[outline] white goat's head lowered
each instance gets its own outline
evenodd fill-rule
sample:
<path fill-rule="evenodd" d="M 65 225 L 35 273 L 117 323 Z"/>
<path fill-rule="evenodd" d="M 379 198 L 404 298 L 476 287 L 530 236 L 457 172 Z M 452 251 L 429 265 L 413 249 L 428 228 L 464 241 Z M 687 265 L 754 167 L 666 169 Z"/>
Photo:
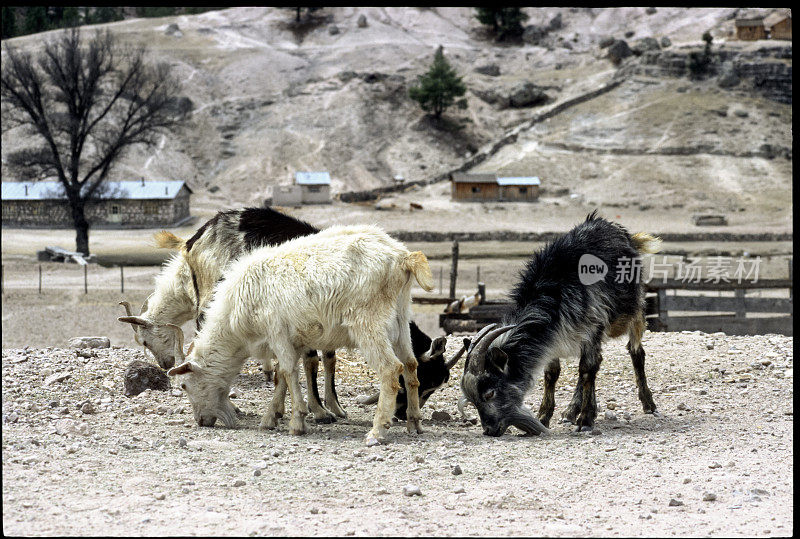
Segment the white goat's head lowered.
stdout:
<path fill-rule="evenodd" d="M 188 360 L 183 354 L 183 332 L 178 326 L 171 324 L 164 324 L 173 334 L 175 343 L 174 352 L 178 365 L 167 372 L 168 376 L 177 376 L 177 382 L 179 386 L 187 395 L 192 406 L 195 419 L 199 426 L 205 426 L 212 427 L 218 418 L 229 428 L 234 428 L 236 424 L 236 410 L 229 398 L 229 384 L 220 376 L 209 373 L 196 361 L 197 350 L 191 347 Z"/>
<path fill-rule="evenodd" d="M 168 324 L 156 324 L 141 315 L 146 312 L 148 302 L 146 299 L 141 310 L 140 316 L 132 316 L 130 303 L 124 301 L 119 303 L 126 309 L 127 316 L 117 318 L 121 322 L 130 323 L 134 332 L 136 342 L 150 350 L 160 367 L 166 370 L 172 368 L 176 362 L 176 357 L 174 353 L 176 339 L 174 331 L 168 328 Z"/>

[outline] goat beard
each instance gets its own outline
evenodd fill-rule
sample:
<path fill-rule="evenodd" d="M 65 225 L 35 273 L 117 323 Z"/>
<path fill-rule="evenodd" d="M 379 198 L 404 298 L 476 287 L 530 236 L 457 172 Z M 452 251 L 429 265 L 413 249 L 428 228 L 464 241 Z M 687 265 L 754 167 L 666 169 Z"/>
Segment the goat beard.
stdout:
<path fill-rule="evenodd" d="M 550 432 L 530 411 L 520 406 L 511 416 L 510 419 L 509 424 L 514 426 L 524 431 L 527 435 L 532 435 L 546 434 Z"/>

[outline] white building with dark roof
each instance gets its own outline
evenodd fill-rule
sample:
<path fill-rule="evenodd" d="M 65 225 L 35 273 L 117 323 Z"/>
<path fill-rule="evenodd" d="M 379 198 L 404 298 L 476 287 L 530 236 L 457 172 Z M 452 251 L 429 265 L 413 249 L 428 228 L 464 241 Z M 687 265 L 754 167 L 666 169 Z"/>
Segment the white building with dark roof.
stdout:
<path fill-rule="evenodd" d="M 328 172 L 296 172 L 294 178 L 294 184 L 290 185 L 279 185 L 274 187 L 273 194 L 272 204 L 278 206 L 296 206 L 304 204 L 327 204 L 331 203 L 331 198 L 330 189 L 331 179 Z"/>
<path fill-rule="evenodd" d="M 107 181 L 92 201 L 87 202 L 85 214 L 92 228 L 143 228 L 180 225 L 190 220 L 189 204 L 192 191 L 184 181 L 140 181 Z M 70 208 L 61 183 L 53 181 L 34 182 L 2 182 L 2 226 L 32 228 L 71 228 L 73 224 Z"/>

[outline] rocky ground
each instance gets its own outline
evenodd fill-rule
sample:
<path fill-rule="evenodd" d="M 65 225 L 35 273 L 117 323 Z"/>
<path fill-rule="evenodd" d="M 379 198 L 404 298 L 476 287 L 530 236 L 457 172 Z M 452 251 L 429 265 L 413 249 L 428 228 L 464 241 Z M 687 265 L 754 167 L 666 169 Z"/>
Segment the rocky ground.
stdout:
<path fill-rule="evenodd" d="M 644 415 L 637 400 L 632 370 L 622 340 L 607 343 L 598 382 L 597 434 L 575 433 L 570 425 L 555 424 L 547 437 L 521 437 L 513 429 L 500 438 L 483 437 L 479 426 L 457 418 L 459 364 L 449 384 L 430 399 L 423 410 L 425 433 L 416 438 L 405 433 L 402 423 L 391 430 L 387 444 L 367 449 L 363 442 L 374 408 L 356 404 L 355 396 L 375 388 L 374 377 L 358 355 L 340 352 L 337 373 L 339 393 L 349 418 L 332 425 L 311 425 L 307 436 L 289 436 L 285 421 L 272 433 L 256 430 L 271 391 L 250 361 L 235 382 L 242 411 L 238 429 L 196 428 L 188 401 L 179 391 L 147 392 L 132 398 L 122 396 L 122 371 L 131 360 L 143 359 L 141 350 L 114 346 L 106 349 L 4 348 L 2 354 L 2 401 L 3 533 L 9 535 L 345 535 L 784 536 L 793 535 L 793 339 L 781 336 L 736 337 L 688 332 L 646 334 L 644 344 L 648 355 L 647 372 L 660 415 Z M 576 378 L 576 360 L 567 359 L 558 385 L 556 418 L 567 404 Z M 530 395 L 528 405 L 538 406 L 541 386 Z M 459 339 L 448 340 L 448 356 L 456 352 Z"/>

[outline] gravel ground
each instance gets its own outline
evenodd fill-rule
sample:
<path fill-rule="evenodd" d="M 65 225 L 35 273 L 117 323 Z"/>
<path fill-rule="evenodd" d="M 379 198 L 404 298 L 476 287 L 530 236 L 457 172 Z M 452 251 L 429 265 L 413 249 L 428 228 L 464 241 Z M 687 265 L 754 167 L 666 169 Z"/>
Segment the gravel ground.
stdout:
<path fill-rule="evenodd" d="M 57 348 L 5 348 L 2 353 L 3 533 L 9 535 L 312 535 L 787 536 L 793 534 L 793 338 L 773 335 L 742 337 L 687 332 L 646 334 L 644 344 L 648 356 L 647 371 L 660 416 L 643 415 L 636 396 L 635 383 L 623 341 L 607 342 L 597 387 L 599 434 L 574 433 L 572 426 L 555 424 L 549 437 L 521 437 L 513 428 L 500 439 L 483 437 L 479 426 L 457 418 L 459 363 L 448 386 L 435 394 L 423 409 L 425 433 L 413 438 L 400 424 L 390 430 L 387 444 L 367 449 L 362 443 L 375 408 L 356 404 L 355 397 L 376 387 L 374 377 L 358 355 L 339 352 L 338 383 L 341 400 L 350 417 L 331 425 L 311 425 L 309 435 L 290 437 L 285 419 L 276 431 L 262 432 L 256 428 L 271 392 L 251 361 L 235 382 L 243 415 L 236 430 L 195 427 L 188 400 L 178 392 L 152 392 L 128 399 L 122 395 L 122 372 L 130 360 L 143 359 L 141 350 L 126 348 L 80 350 Z M 556 418 L 565 407 L 577 376 L 576 360 L 567 359 L 556 395 Z M 452 419 L 432 421 L 432 412 L 446 412 Z M 541 386 L 527 400 L 538 407 Z M 448 342 L 448 355 L 455 353 L 459 338 Z"/>

